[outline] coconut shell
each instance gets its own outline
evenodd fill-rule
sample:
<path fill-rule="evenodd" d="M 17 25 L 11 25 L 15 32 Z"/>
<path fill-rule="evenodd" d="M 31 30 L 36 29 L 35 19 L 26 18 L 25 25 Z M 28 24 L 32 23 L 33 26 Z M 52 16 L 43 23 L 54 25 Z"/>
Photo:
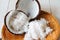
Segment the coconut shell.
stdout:
<path fill-rule="evenodd" d="M 38 18 L 37 16 L 36 19 L 45 18 L 48 22 L 49 20 L 49 22 L 48 26 L 52 28 L 54 30 L 49 34 L 47 35 L 45 40 L 58 40 L 59 34 L 60 34 L 59 30 L 60 30 L 59 24 L 55 17 L 47 12 L 43 11 L 41 11 L 39 15 L 38 14 Z M 2 40 L 24 40 L 24 35 L 26 34 L 19 35 L 11 34 L 13 33 L 9 32 L 5 25 L 4 25 L 2 29 Z"/>

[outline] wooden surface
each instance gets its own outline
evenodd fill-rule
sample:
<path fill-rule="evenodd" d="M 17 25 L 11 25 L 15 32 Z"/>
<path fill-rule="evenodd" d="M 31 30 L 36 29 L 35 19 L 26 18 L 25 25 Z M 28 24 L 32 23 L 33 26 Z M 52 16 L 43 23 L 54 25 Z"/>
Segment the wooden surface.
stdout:
<path fill-rule="evenodd" d="M 39 0 L 39 1 L 41 5 L 41 9 L 50 13 L 52 13 L 52 15 L 54 15 L 58 20 L 60 23 L 60 0 Z M 4 23 L 4 17 L 7 12 L 12 9 L 15 9 L 15 4 L 17 0 L 0 0 L 0 39 L 1 37 L 1 30 Z"/>

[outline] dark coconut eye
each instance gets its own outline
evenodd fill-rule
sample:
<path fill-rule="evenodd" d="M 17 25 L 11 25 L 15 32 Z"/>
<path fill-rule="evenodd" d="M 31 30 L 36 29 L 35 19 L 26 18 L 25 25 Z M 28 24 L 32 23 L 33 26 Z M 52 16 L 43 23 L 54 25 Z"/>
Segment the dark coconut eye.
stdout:
<path fill-rule="evenodd" d="M 38 15 L 41 9 L 40 8 L 40 4 L 38 0 L 18 0 L 18 2 L 16 4 L 16 9 L 24 11 L 28 16 L 29 14 L 30 19 L 36 18 Z"/>
<path fill-rule="evenodd" d="M 8 12 L 5 17 L 4 22 L 7 28 L 11 33 L 18 34 L 23 34 L 24 32 L 24 28 L 25 24 L 27 26 L 26 24 L 28 23 L 28 17 L 25 12 L 24 12 L 20 10 L 13 10 L 9 12 Z"/>

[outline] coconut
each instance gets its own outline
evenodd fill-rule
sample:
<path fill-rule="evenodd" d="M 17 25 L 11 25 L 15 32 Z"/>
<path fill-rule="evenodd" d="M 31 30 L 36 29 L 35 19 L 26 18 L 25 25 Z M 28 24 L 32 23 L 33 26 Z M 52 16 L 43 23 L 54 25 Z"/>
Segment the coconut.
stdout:
<path fill-rule="evenodd" d="M 15 34 L 20 34 L 24 33 L 24 29 L 25 31 L 24 27 L 27 26 L 28 20 L 28 16 L 25 14 L 26 13 L 20 10 L 13 10 L 9 12 L 8 12 L 5 17 L 5 23 L 6 27 L 10 30 L 9 31 Z"/>
<path fill-rule="evenodd" d="M 32 19 L 38 16 L 38 15 L 40 11 L 40 4 L 38 0 L 18 0 L 16 4 L 16 8 L 17 10 L 21 10 L 24 11 L 28 16 L 29 14 L 30 19 Z"/>

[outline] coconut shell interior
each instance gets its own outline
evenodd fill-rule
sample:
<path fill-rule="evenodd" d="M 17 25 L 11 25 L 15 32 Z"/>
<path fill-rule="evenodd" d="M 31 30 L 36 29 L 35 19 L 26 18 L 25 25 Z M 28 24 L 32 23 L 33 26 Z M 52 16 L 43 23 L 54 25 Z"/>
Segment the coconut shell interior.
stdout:
<path fill-rule="evenodd" d="M 50 34 L 46 36 L 46 40 L 57 40 L 59 36 L 59 32 L 60 34 L 59 29 L 60 29 L 59 24 L 55 17 L 48 13 L 49 12 L 41 11 L 39 15 L 38 14 L 38 18 L 37 16 L 36 19 L 45 18 L 48 22 L 49 20 L 49 25 L 48 23 L 49 27 L 51 27 L 53 30 Z M 2 40 L 24 40 L 24 35 L 26 34 L 19 35 L 11 34 L 13 33 L 9 32 L 5 25 L 4 25 L 2 29 Z"/>
<path fill-rule="evenodd" d="M 23 11 L 28 15 L 30 15 L 28 16 L 32 18 L 31 19 L 35 18 L 39 13 L 39 12 L 41 9 L 40 4 L 38 0 L 18 0 L 16 3 L 15 9 L 16 7 L 17 10 L 21 10 Z"/>

